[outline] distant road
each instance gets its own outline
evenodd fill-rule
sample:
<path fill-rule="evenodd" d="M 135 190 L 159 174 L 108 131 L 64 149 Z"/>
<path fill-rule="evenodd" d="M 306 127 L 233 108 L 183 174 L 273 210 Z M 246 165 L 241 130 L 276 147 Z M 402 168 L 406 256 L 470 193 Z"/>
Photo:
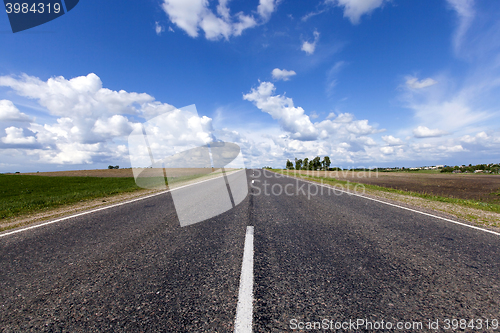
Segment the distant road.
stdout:
<path fill-rule="evenodd" d="M 253 332 L 284 332 L 316 322 L 341 325 L 360 319 L 375 325 L 422 323 L 425 332 L 430 320 L 445 331 L 446 319 L 474 319 L 474 332 L 491 331 L 492 321 L 500 319 L 500 236 L 355 196 L 328 194 L 326 190 L 308 199 L 306 183 L 259 170 L 247 170 L 250 194 L 235 208 L 206 221 L 180 228 L 170 192 L 59 222 L 0 237 L 0 332 L 36 331 L 86 331 L 232 332 L 234 328 L 247 226 L 253 226 Z M 480 319 L 484 329 L 477 329 Z M 357 327 L 355 331 L 363 331 L 365 327 Z"/>

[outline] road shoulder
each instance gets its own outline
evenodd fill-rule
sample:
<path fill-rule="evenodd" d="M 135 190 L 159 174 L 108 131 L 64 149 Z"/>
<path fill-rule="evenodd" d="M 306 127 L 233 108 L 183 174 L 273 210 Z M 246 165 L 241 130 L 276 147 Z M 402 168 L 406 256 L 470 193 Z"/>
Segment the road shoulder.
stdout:
<path fill-rule="evenodd" d="M 344 191 L 354 193 L 365 197 L 374 199 L 416 210 L 426 213 L 449 219 L 453 219 L 466 224 L 480 227 L 500 233 L 500 214 L 494 212 L 482 210 L 451 203 L 436 201 L 414 196 L 407 194 L 392 193 L 383 191 L 379 191 L 369 188 L 364 188 L 363 191 L 355 191 L 352 189 L 343 188 Z M 317 183 L 321 183 L 321 179 L 315 178 L 286 175 L 287 177 L 300 179 L 305 181 L 309 181 Z M 325 183 L 323 185 L 333 187 Z M 362 186 L 357 188 L 363 188 Z"/>

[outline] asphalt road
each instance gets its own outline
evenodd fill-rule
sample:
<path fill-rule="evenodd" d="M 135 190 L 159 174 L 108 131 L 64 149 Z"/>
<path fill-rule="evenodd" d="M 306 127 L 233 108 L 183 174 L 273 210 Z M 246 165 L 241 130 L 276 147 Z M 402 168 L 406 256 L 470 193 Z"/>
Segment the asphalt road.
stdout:
<path fill-rule="evenodd" d="M 423 328 L 398 330 L 407 332 L 428 331 L 429 321 L 438 323 L 440 331 L 446 331 L 446 319 L 466 319 L 471 332 L 495 331 L 490 324 L 500 318 L 500 236 L 355 196 L 329 194 L 326 190 L 308 198 L 307 184 L 290 178 L 279 178 L 268 172 L 248 170 L 249 195 L 235 208 L 200 223 L 180 227 L 171 194 L 165 194 L 9 235 L 0 238 L 0 331 L 5 332 L 34 331 L 75 332 L 79 331 L 140 332 L 233 332 L 236 314 L 246 230 L 247 226 L 254 226 L 253 332 L 283 332 L 320 322 L 330 328 L 351 322 L 351 332 L 367 331 L 367 326 L 352 327 L 352 322 L 361 319 L 371 323 L 373 332 L 382 322 L 395 325 L 422 322 Z"/>

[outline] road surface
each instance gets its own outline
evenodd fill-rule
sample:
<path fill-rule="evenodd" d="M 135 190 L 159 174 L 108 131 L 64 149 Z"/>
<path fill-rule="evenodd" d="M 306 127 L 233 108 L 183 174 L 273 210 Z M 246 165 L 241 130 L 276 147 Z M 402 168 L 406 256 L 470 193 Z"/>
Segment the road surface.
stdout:
<path fill-rule="evenodd" d="M 248 247 L 253 261 L 251 290 L 253 294 L 250 311 L 253 332 L 280 332 L 319 327 L 340 332 L 383 331 L 380 325 L 407 325 L 402 331 L 429 331 L 428 324 L 438 325 L 440 331 L 453 324 L 452 319 L 467 320 L 467 332 L 494 331 L 492 325 L 500 319 L 500 235 L 486 232 L 356 196 L 334 194 L 312 188 L 308 191 L 308 183 L 258 170 L 247 170 L 250 194 L 236 207 L 201 223 L 180 227 L 170 192 L 160 195 L 12 234 L 0 233 L 0 332 L 34 331 L 233 332 L 240 293 L 240 280 L 247 228 L 253 226 L 253 241 Z"/>

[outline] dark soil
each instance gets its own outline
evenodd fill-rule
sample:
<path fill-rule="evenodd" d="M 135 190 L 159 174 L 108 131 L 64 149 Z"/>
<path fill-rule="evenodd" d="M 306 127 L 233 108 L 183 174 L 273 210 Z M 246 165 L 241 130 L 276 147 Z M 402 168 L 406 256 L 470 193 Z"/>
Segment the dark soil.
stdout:
<path fill-rule="evenodd" d="M 347 180 L 355 182 L 420 193 L 430 194 L 439 196 L 481 201 L 483 202 L 500 204 L 500 175 L 476 174 L 437 174 L 421 173 L 395 172 L 386 173 L 350 172 L 343 173 L 341 172 L 328 172 L 326 176 L 340 180 Z M 324 176 L 326 172 L 321 172 L 318 176 Z M 319 174 L 315 171 L 314 176 Z M 306 171 L 301 171 L 301 173 L 306 173 Z"/>

